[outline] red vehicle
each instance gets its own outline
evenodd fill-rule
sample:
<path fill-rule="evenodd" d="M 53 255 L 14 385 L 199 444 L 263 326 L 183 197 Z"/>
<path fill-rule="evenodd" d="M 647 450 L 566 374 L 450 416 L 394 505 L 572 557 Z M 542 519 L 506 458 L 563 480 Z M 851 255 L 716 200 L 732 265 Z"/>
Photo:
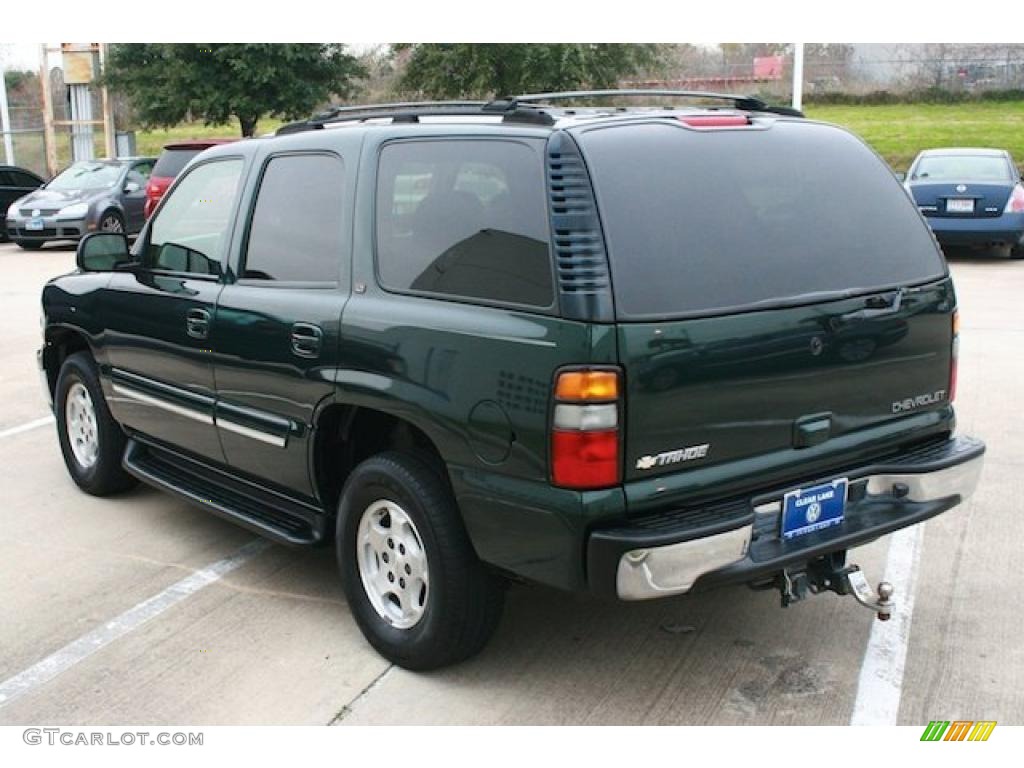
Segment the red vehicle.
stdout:
<path fill-rule="evenodd" d="M 193 157 L 210 147 L 235 141 L 235 139 L 225 139 L 211 138 L 188 140 L 166 144 L 153 170 L 146 187 L 146 197 L 144 209 L 145 216 L 148 220 L 172 182 Z"/>

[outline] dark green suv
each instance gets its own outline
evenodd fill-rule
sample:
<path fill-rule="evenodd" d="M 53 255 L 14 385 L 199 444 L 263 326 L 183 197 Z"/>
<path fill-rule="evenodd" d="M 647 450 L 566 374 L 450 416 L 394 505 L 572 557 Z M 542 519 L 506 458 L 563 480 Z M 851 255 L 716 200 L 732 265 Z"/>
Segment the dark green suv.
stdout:
<path fill-rule="evenodd" d="M 179 176 L 131 250 L 119 234 L 94 234 L 79 245 L 78 272 L 55 279 L 44 288 L 45 344 L 38 355 L 70 475 L 89 494 L 113 494 L 140 479 L 282 543 L 335 546 L 350 608 L 373 647 L 401 666 L 423 670 L 462 660 L 482 648 L 498 622 L 508 578 L 630 600 L 676 595 L 728 582 L 779 588 L 784 605 L 822 589 L 851 594 L 884 619 L 892 610 L 891 587 L 870 588 L 845 550 L 951 509 L 974 490 L 985 446 L 953 434 L 957 347 L 956 300 L 947 267 L 925 223 L 888 167 L 852 134 L 740 96 L 686 107 L 693 94 L 672 93 L 673 107 L 555 106 L 566 94 L 544 94 L 486 103 L 428 103 L 337 109 L 264 138 L 209 149 Z"/>

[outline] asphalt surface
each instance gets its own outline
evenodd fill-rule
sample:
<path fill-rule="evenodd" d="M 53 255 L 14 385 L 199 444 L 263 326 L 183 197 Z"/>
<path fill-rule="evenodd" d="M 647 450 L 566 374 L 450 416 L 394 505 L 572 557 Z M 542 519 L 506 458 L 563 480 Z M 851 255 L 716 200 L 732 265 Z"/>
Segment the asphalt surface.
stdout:
<path fill-rule="evenodd" d="M 513 586 L 498 634 L 480 656 L 456 668 L 418 675 L 389 666 L 364 642 L 345 603 L 330 550 L 246 549 L 252 534 L 144 486 L 117 498 L 96 499 L 79 492 L 65 472 L 52 422 L 20 430 L 47 416 L 33 356 L 39 343 L 38 294 L 46 278 L 73 269 L 74 251 L 63 245 L 32 253 L 0 243 L 0 566 L 0 692 L 0 724 L 313 724 L 442 723 L 465 724 L 848 724 L 856 712 L 895 711 L 900 725 L 964 719 L 1024 724 L 1024 648 L 1016 569 L 1024 535 L 1024 424 L 1018 399 L 1024 375 L 1024 263 L 971 254 L 952 258 L 962 317 L 959 428 L 987 440 L 989 450 L 979 492 L 963 506 L 926 524 L 914 550 L 913 610 L 889 628 L 848 598 L 821 595 L 783 611 L 775 594 L 738 588 L 642 604 L 619 604 L 532 587 Z M 874 583 L 884 577 L 890 543 L 887 538 L 850 554 Z M 889 668 L 884 686 L 859 686 L 862 666 L 870 662 Z M 898 598 L 906 598 L 905 582 L 896 584 Z"/>

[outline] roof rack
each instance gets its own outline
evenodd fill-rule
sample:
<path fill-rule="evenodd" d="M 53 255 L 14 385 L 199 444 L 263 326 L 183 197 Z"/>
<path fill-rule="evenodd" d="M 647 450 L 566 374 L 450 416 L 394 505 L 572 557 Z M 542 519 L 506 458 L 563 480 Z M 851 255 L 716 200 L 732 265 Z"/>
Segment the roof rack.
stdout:
<path fill-rule="evenodd" d="M 320 129 L 326 125 L 347 122 L 361 122 L 373 119 L 389 118 L 394 122 L 418 123 L 420 117 L 445 116 L 478 116 L 490 114 L 500 114 L 505 121 L 511 121 L 551 124 L 555 121 L 546 113 L 531 106 L 493 109 L 494 102 L 478 101 L 420 101 L 348 106 L 335 106 L 309 119 L 283 125 L 275 133 L 280 135 Z"/>
<path fill-rule="evenodd" d="M 743 111 L 758 111 L 790 116 L 803 117 L 803 113 L 799 110 L 788 107 L 770 105 L 758 98 L 748 95 L 698 91 L 666 89 L 605 89 L 524 94 L 495 101 L 488 105 L 488 109 L 495 109 L 500 105 L 506 108 L 518 108 L 524 106 L 537 106 L 548 102 L 581 99 L 619 97 L 680 97 L 692 99 L 719 100 L 731 102 L 734 108 Z"/>
<path fill-rule="evenodd" d="M 696 99 L 728 101 L 738 110 L 764 112 L 790 116 L 803 117 L 803 113 L 792 108 L 769 105 L 756 97 L 734 94 L 681 90 L 635 89 L 608 89 L 526 94 L 487 101 L 416 101 L 333 107 L 308 119 L 283 125 L 275 133 L 279 135 L 322 129 L 325 125 L 347 122 L 361 122 L 373 119 L 389 118 L 395 123 L 417 123 L 420 117 L 500 115 L 505 122 L 523 122 L 551 126 L 556 120 L 546 108 L 549 102 L 576 99 L 619 97 L 678 97 Z"/>

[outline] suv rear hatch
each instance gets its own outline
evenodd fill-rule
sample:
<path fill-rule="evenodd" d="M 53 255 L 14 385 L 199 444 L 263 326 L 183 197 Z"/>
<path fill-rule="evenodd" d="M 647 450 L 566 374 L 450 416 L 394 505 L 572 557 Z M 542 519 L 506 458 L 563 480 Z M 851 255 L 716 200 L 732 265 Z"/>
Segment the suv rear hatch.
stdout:
<path fill-rule="evenodd" d="M 619 357 L 626 373 L 624 480 L 650 479 L 703 467 L 727 465 L 716 477 L 726 485 L 755 466 L 745 458 L 772 457 L 758 466 L 798 470 L 810 453 L 839 461 L 879 444 L 879 425 L 888 436 L 921 429 L 920 413 L 948 408 L 955 299 L 944 260 L 926 226 L 889 168 L 857 138 L 836 127 L 796 120 L 753 118 L 748 126 L 707 129 L 688 126 L 680 120 L 651 120 L 574 130 L 592 178 L 609 254 L 618 331 Z M 675 483 L 666 483 L 659 503 L 670 502 Z"/>

